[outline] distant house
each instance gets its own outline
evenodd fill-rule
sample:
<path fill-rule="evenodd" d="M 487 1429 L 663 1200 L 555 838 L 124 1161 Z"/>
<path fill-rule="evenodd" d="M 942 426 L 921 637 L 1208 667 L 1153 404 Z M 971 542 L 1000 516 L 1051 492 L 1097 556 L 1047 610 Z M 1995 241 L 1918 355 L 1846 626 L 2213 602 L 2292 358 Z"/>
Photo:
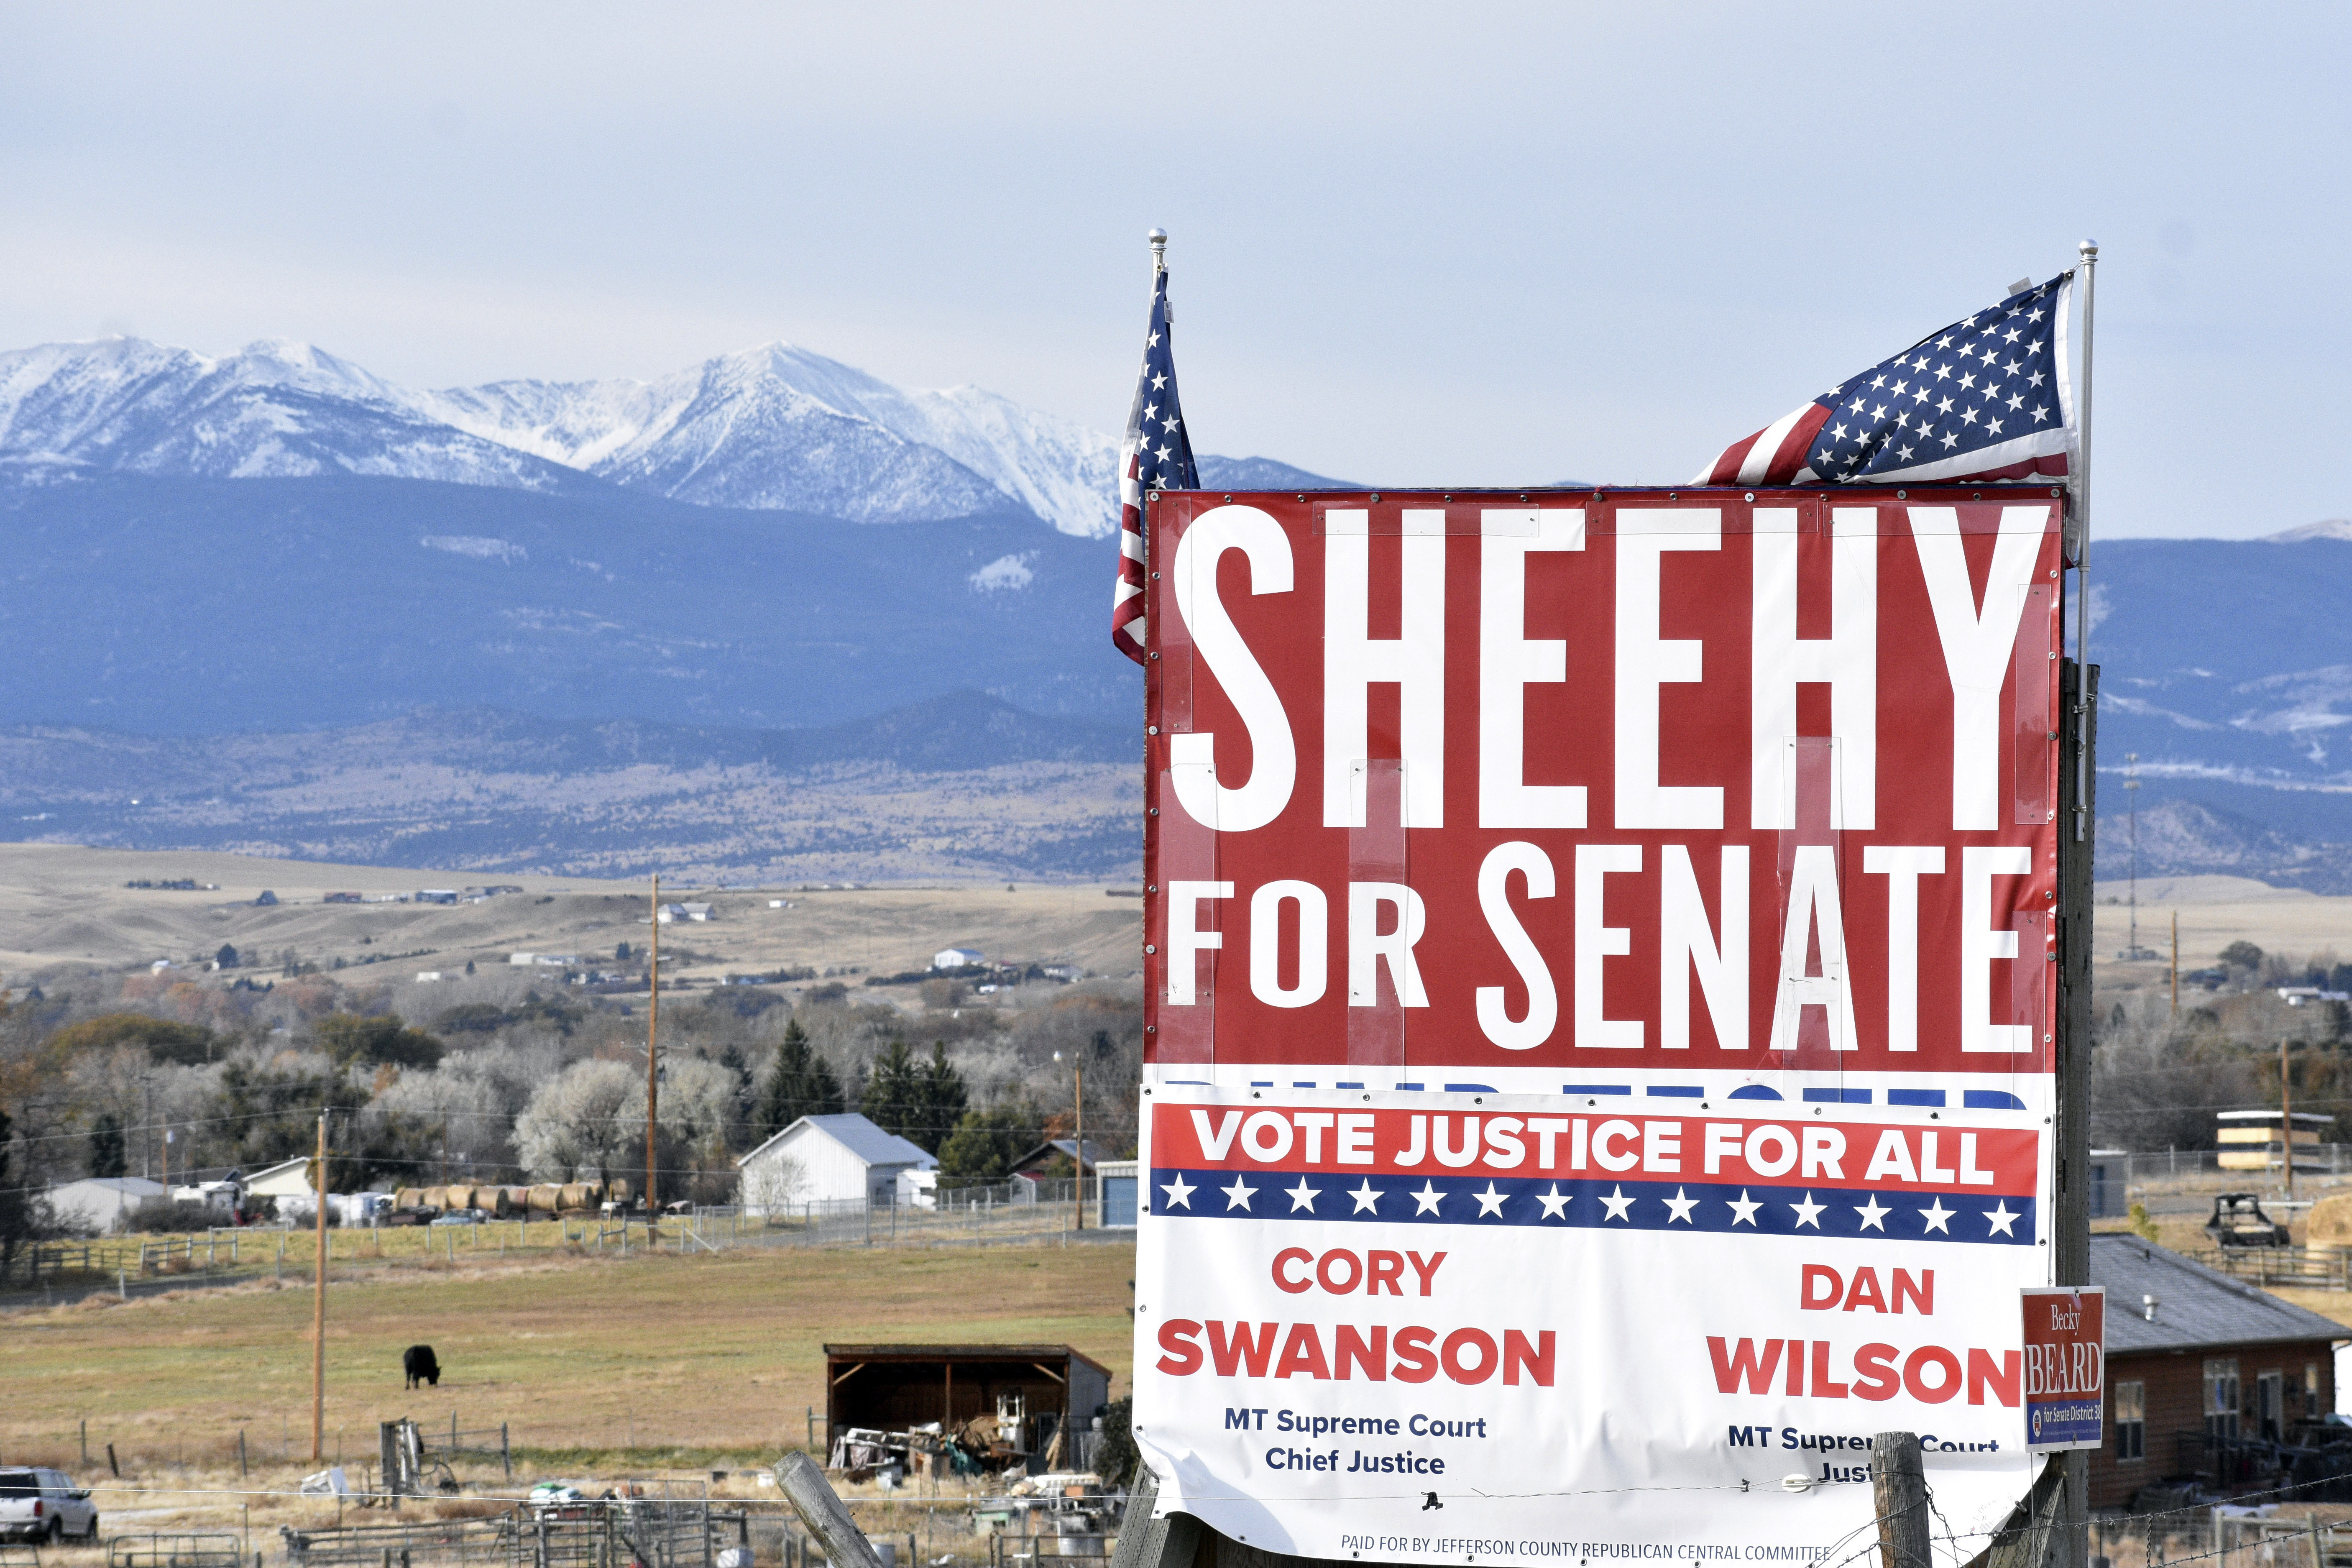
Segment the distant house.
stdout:
<path fill-rule="evenodd" d="M 667 903 L 658 908 L 656 917 L 662 923 L 671 923 L 678 921 L 707 922 L 713 919 L 713 907 L 706 902 Z"/>
<path fill-rule="evenodd" d="M 364 900 L 361 893 L 353 891 L 330 891 L 323 895 L 322 902 L 329 904 L 359 904 Z"/>
<path fill-rule="evenodd" d="M 253 901 L 257 907 L 273 907 L 278 905 L 280 901 L 274 890 L 263 889 Z"/>
<path fill-rule="evenodd" d="M 165 1195 L 164 1184 L 149 1179 L 125 1176 L 87 1178 L 53 1186 L 46 1194 L 55 1218 L 71 1229 L 104 1232 L 116 1228 L 142 1202 Z"/>
<path fill-rule="evenodd" d="M 748 1213 L 786 1212 L 805 1204 L 861 1204 L 887 1208 L 896 1201 L 902 1172 L 935 1170 L 938 1161 L 913 1142 L 887 1131 L 859 1113 L 803 1117 L 738 1159 L 740 1202 Z"/>
<path fill-rule="evenodd" d="M 309 1171 L 310 1161 L 306 1157 L 298 1156 L 257 1171 L 244 1183 L 245 1190 L 250 1196 L 275 1198 L 310 1195 L 311 1187 Z"/>
<path fill-rule="evenodd" d="M 2106 1446 L 2090 1456 L 2088 1502 L 2094 1510 L 2126 1503 L 2141 1487 L 2193 1474 L 2219 1489 L 2257 1490 L 2279 1485 L 2294 1428 L 2335 1411 L 2334 1347 L 2348 1336 L 2343 1325 L 2130 1234 L 2112 1233 L 2090 1237 L 2090 1280 L 2105 1289 Z"/>
<path fill-rule="evenodd" d="M 985 954 L 976 950 L 959 948 L 949 948 L 936 952 L 931 959 L 931 967 L 939 971 L 981 964 L 985 962 Z"/>
<path fill-rule="evenodd" d="M 1067 1160 L 1076 1158 L 1078 1151 L 1076 1142 L 1069 1138 L 1050 1140 L 1024 1154 L 1010 1166 L 1010 1175 L 1036 1179 L 1040 1169 L 1058 1158 Z M 1097 1165 L 1110 1158 L 1108 1152 L 1088 1140 L 1085 1146 L 1082 1173 L 1091 1175 L 1097 1173 Z"/>
<path fill-rule="evenodd" d="M 443 973 L 437 970 L 418 972 L 415 975 L 415 983 L 423 984 L 440 982 L 443 978 Z"/>
<path fill-rule="evenodd" d="M 459 901 L 459 895 L 456 889 L 418 889 L 413 896 L 415 902 L 454 906 Z"/>

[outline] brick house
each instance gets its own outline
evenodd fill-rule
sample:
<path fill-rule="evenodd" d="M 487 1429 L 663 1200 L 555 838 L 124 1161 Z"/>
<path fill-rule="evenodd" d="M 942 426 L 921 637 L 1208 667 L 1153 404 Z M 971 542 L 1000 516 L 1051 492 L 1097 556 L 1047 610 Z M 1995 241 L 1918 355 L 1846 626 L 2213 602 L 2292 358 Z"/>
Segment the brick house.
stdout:
<path fill-rule="evenodd" d="M 2271 1446 L 2287 1440 L 2295 1426 L 2335 1410 L 2334 1346 L 2352 1338 L 2352 1329 L 2129 1234 L 2099 1234 L 2090 1237 L 2090 1280 L 2105 1289 L 2107 1444 L 2089 1457 L 2089 1504 L 2094 1508 L 2126 1507 L 2139 1488 L 2168 1478 L 2199 1474 L 2223 1487 L 2251 1483 L 2277 1468 Z"/>

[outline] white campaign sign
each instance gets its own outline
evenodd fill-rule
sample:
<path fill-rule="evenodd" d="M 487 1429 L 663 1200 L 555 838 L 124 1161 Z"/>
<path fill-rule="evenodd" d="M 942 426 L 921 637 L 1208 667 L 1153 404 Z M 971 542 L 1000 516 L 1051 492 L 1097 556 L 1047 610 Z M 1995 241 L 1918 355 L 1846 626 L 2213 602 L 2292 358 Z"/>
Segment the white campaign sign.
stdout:
<path fill-rule="evenodd" d="M 1158 1504 L 1265 1551 L 1324 1558 L 1444 1563 L 1660 1558 L 1805 1563 L 1852 1551 L 1873 1519 L 1867 1446 L 1878 1430 L 1918 1432 L 1941 1519 L 1960 1533 L 1993 1528 L 2030 1483 L 2021 1431 L 2018 1290 L 2048 1278 L 2047 1143 L 2042 1129 L 1945 1110 L 1463 1093 L 1224 1089 L 1160 1083 L 1146 1089 L 1136 1326 L 1136 1440 L 1161 1482 Z"/>

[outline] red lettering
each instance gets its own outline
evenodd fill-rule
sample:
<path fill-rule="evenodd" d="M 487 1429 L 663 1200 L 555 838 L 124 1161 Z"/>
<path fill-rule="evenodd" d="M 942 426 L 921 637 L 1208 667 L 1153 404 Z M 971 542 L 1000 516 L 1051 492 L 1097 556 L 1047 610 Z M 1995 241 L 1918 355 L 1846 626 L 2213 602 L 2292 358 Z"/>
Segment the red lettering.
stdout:
<path fill-rule="evenodd" d="M 1719 1393 L 1737 1393 L 1744 1381 L 1752 1394 L 1764 1394 L 1770 1393 L 1770 1381 L 1778 1366 L 1784 1342 L 1778 1339 L 1765 1339 L 1760 1359 L 1755 1342 L 1748 1338 L 1739 1339 L 1736 1352 L 1729 1351 L 1724 1336 L 1707 1336 L 1707 1344 Z M 1790 1393 L 1801 1393 L 1801 1387 L 1791 1386 Z M 1792 1357 L 1792 1368 L 1798 1358 Z"/>
<path fill-rule="evenodd" d="M 1417 1384 L 1428 1382 L 1435 1375 L 1438 1363 L 1430 1350 L 1435 1336 L 1433 1330 L 1414 1325 L 1399 1331 L 1392 1342 L 1396 1361 L 1394 1374 L 1401 1381 Z"/>
<path fill-rule="evenodd" d="M 1897 1349 L 1891 1345 L 1874 1342 L 1863 1345 L 1855 1353 L 1855 1367 L 1859 1375 L 1853 1386 L 1854 1396 L 1867 1400 L 1881 1401 L 1893 1397 L 1901 1388 L 1903 1382 L 1891 1364 Z"/>
<path fill-rule="evenodd" d="M 1803 1266 L 1801 1285 L 1801 1308 L 1810 1310 L 1822 1310 L 1836 1307 L 1843 1294 L 1843 1282 L 1838 1271 L 1827 1266 L 1808 1264 Z"/>
<path fill-rule="evenodd" d="M 1847 1384 L 1831 1381 L 1829 1377 L 1831 1347 L 1828 1342 L 1812 1342 L 1812 1394 L 1817 1397 L 1845 1398 L 1848 1394 Z"/>
<path fill-rule="evenodd" d="M 1430 1296 L 1434 1274 L 1448 1254 L 1443 1252 L 1433 1253 L 1425 1260 L 1416 1252 L 1408 1251 L 1405 1256 L 1412 1264 L 1418 1278 L 1421 1297 Z"/>
<path fill-rule="evenodd" d="M 1922 1314 L 1933 1314 L 1935 1276 L 1933 1268 L 1922 1270 L 1922 1280 L 1915 1282 L 1907 1269 L 1895 1268 L 1894 1273 L 1894 1311 L 1901 1313 L 1907 1298 Z"/>
<path fill-rule="evenodd" d="M 1803 1371 L 1805 1363 L 1802 1342 L 1787 1341 L 1787 1370 L 1786 1394 L 1799 1396 L 1804 1393 Z M 1769 1362 L 1766 1372 L 1769 1377 Z"/>
<path fill-rule="evenodd" d="M 1973 1348 L 1969 1351 L 1967 1365 L 1968 1404 L 1983 1405 L 1985 1392 L 1989 1386 L 2001 1405 L 2013 1407 L 2020 1404 L 2021 1358 L 2017 1351 L 2003 1352 L 1998 1365 L 1990 1352 Z"/>
<path fill-rule="evenodd" d="M 1404 1266 L 1402 1255 L 1395 1251 L 1373 1250 L 1368 1254 L 1368 1280 L 1365 1290 L 1368 1295 L 1380 1294 L 1384 1287 L 1388 1294 L 1400 1296 L 1403 1294 L 1401 1282 Z"/>
<path fill-rule="evenodd" d="M 1959 1361 L 1950 1351 L 1936 1346 L 1924 1346 L 1913 1352 L 1904 1363 L 1904 1384 L 1914 1397 L 1927 1403 L 1940 1403 L 1949 1400 L 1959 1392 L 1962 1381 L 1962 1370 Z M 1927 1366 L 1940 1367 L 1942 1373 L 1937 1384 L 1931 1388 L 1922 1374 Z"/>
<path fill-rule="evenodd" d="M 1202 1363 L 1202 1349 L 1192 1337 L 1201 1332 L 1202 1326 L 1199 1321 L 1182 1319 L 1171 1319 L 1162 1321 L 1158 1332 L 1158 1343 L 1165 1353 L 1156 1363 L 1159 1371 L 1173 1375 L 1189 1375 L 1198 1371 Z"/>
<path fill-rule="evenodd" d="M 1291 1262 L 1311 1263 L 1314 1256 L 1305 1248 L 1288 1247 L 1278 1252 L 1274 1258 L 1271 1269 L 1273 1281 L 1278 1288 L 1287 1293 L 1300 1293 L 1306 1291 L 1313 1282 L 1311 1276 L 1293 1279 L 1286 1273 L 1285 1264 Z"/>
<path fill-rule="evenodd" d="M 1874 1268 L 1864 1267 L 1857 1270 L 1843 1305 L 1843 1310 L 1852 1311 L 1865 1306 L 1881 1313 L 1886 1312 L 1887 1308 Z"/>
<path fill-rule="evenodd" d="M 1345 1249 L 1336 1249 L 1325 1253 L 1317 1265 L 1316 1279 L 1328 1293 L 1343 1294 L 1352 1292 L 1363 1278 L 1363 1267 L 1354 1253 Z M 1345 1283 L 1335 1283 L 1332 1277 L 1334 1261 L 1347 1264 Z"/>
<path fill-rule="evenodd" d="M 1549 1387 L 1553 1385 L 1557 1334 L 1552 1331 L 1540 1331 L 1535 1345 L 1531 1345 L 1524 1333 L 1516 1330 L 1506 1330 L 1503 1341 L 1503 1365 L 1505 1384 L 1517 1385 L 1523 1367 L 1528 1372 L 1538 1386 Z"/>
<path fill-rule="evenodd" d="M 1231 1377 L 1244 1363 L 1250 1377 L 1265 1377 L 1279 1325 L 1271 1321 L 1258 1325 L 1261 1331 L 1253 1339 L 1249 1323 L 1234 1323 L 1232 1341 L 1226 1339 L 1226 1323 L 1212 1320 L 1207 1326 L 1212 1359 L 1218 1375 Z"/>
<path fill-rule="evenodd" d="M 1313 1325 L 1301 1323 L 1292 1327 L 1286 1340 L 1275 1373 L 1276 1378 L 1286 1378 L 1296 1372 L 1303 1372 L 1318 1380 L 1328 1380 L 1330 1375 L 1318 1332 Z"/>
<path fill-rule="evenodd" d="M 1482 1383 L 1494 1376 L 1499 1363 L 1499 1354 L 1494 1339 L 1484 1331 L 1465 1327 L 1450 1333 L 1442 1343 L 1442 1359 L 1445 1373 L 1455 1382 L 1470 1385 Z M 1459 1353 L 1463 1349 L 1475 1347 L 1479 1359 L 1474 1366 L 1464 1366 Z"/>
<path fill-rule="evenodd" d="M 1351 1367 L 1360 1367 L 1369 1380 L 1384 1381 L 1386 1376 L 1387 1330 L 1385 1326 L 1374 1326 L 1369 1330 L 1370 1338 L 1368 1343 L 1353 1326 L 1342 1324 L 1335 1329 L 1334 1358 L 1336 1363 L 1336 1376 L 1339 1381 L 1351 1379 Z"/>

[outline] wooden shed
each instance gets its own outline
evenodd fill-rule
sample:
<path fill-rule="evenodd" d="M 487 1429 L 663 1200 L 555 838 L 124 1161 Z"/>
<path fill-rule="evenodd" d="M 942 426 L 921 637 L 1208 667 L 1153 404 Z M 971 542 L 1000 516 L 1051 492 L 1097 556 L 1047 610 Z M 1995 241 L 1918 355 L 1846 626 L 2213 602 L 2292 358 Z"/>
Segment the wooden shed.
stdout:
<path fill-rule="evenodd" d="M 977 1416 L 994 1414 L 1000 1394 L 1021 1393 L 1032 1418 L 1043 1417 L 1035 1447 L 1041 1454 L 1054 1431 L 1068 1421 L 1084 1432 L 1109 1399 L 1110 1369 L 1066 1344 L 826 1344 L 828 1433 L 837 1435 L 853 1426 L 897 1432 L 940 1421 L 951 1432 Z"/>

